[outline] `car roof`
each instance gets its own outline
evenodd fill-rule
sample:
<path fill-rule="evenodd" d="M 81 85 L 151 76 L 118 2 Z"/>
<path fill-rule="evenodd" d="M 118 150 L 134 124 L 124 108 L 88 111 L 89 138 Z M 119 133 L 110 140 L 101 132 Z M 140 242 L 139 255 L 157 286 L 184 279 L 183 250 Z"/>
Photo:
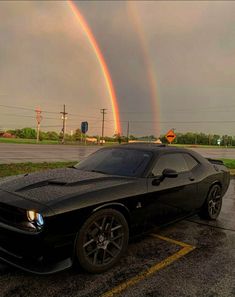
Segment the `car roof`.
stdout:
<path fill-rule="evenodd" d="M 117 145 L 109 147 L 104 148 L 102 149 L 115 148 L 121 148 L 133 150 L 147 151 L 151 152 L 155 155 L 157 155 L 163 153 L 171 153 L 169 152 L 176 153 L 189 153 L 200 162 L 203 163 L 207 162 L 205 158 L 195 151 L 187 148 L 172 146 L 174 145 L 159 144 L 153 143 L 135 142 L 137 143 L 132 143 Z"/>
<path fill-rule="evenodd" d="M 129 149 L 142 150 L 155 152 L 166 151 L 185 151 L 185 149 L 179 148 L 174 146 L 163 144 L 149 143 L 139 142 L 141 143 L 135 142 L 137 143 L 132 143 L 117 145 L 116 145 L 111 148 L 122 148 Z"/>

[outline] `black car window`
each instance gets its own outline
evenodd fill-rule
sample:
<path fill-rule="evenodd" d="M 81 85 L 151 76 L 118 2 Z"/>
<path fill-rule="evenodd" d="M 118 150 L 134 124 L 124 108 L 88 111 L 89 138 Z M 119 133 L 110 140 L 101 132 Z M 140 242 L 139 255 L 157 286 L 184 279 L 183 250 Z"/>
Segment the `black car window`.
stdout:
<path fill-rule="evenodd" d="M 172 169 L 178 172 L 178 173 L 185 172 L 189 170 L 185 159 L 183 155 L 180 153 L 174 153 L 170 154 L 167 154 L 160 156 L 160 158 L 157 162 L 152 172 L 154 176 L 156 176 L 161 175 L 164 169 Z"/>
<path fill-rule="evenodd" d="M 189 154 L 185 153 L 184 156 L 185 159 L 187 163 L 189 170 L 191 170 L 199 164 L 198 161 Z"/>
<path fill-rule="evenodd" d="M 139 150 L 116 148 L 108 149 L 102 149 L 92 154 L 88 158 L 76 165 L 76 168 L 81 170 L 97 172 L 114 175 L 129 176 L 141 176 L 143 172 L 144 172 L 152 157 L 152 153 Z"/>

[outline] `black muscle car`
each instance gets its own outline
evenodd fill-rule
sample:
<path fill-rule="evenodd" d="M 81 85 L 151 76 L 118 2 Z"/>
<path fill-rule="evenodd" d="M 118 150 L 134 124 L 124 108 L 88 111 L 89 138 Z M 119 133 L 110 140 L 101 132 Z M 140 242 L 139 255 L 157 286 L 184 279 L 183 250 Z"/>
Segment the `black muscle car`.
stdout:
<path fill-rule="evenodd" d="M 222 198 L 228 189 L 230 177 L 229 172 L 222 162 L 217 160 L 205 159 L 194 151 L 161 145 L 149 144 L 126 144 L 102 149 L 94 153 L 73 168 L 59 169 L 7 178 L 0 182 L 0 260 L 25 270 L 40 274 L 46 274 L 56 272 L 68 268 L 77 263 L 88 272 L 97 273 L 105 271 L 114 265 L 124 253 L 128 243 L 129 237 L 146 231 L 155 226 L 159 226 L 196 213 L 207 219 L 216 219 L 220 212 L 222 203 Z"/>

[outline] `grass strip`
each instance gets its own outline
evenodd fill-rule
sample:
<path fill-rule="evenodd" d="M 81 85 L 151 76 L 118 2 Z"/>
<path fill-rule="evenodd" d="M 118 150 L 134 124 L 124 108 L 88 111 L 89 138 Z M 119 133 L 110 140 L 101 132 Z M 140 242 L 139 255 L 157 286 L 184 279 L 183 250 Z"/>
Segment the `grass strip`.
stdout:
<path fill-rule="evenodd" d="M 226 167 L 228 167 L 230 169 L 235 169 L 235 159 L 221 159 L 224 163 Z"/>
<path fill-rule="evenodd" d="M 63 168 L 74 165 L 78 162 L 50 162 L 36 163 L 28 162 L 26 163 L 20 163 L 4 164 L 0 164 L 0 177 L 4 177 L 14 175 L 28 173 L 45 170 L 59 168 Z"/>

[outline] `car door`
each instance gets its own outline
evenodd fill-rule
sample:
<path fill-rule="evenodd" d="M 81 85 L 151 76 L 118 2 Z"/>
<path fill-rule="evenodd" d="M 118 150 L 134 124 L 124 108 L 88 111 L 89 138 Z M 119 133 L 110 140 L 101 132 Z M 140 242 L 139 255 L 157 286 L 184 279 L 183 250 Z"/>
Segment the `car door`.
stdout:
<path fill-rule="evenodd" d="M 171 221 L 179 217 L 186 215 L 192 211 L 195 198 L 197 194 L 197 183 L 189 166 L 184 153 L 177 152 L 175 153 L 165 153 L 161 154 L 152 170 L 151 175 L 148 179 L 148 192 L 149 206 L 152 205 L 149 209 L 149 219 L 151 224 L 160 225 Z M 164 169 L 171 169 L 177 172 L 178 176 L 173 178 L 168 177 L 162 178 L 162 173 Z M 161 182 L 155 182 L 159 180 Z"/>

